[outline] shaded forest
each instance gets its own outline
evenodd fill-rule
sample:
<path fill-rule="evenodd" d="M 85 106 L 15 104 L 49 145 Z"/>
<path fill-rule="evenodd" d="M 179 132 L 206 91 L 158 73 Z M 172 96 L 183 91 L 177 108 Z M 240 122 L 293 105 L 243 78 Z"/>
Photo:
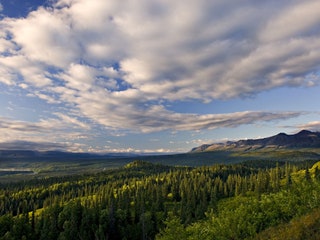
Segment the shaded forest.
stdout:
<path fill-rule="evenodd" d="M 104 171 L 99 173 L 37 179 L 0 184 L 0 239 L 136 239 L 294 239 L 320 239 L 320 164 L 315 161 L 293 162 L 259 161 L 250 161 L 237 164 L 200 167 L 175 167 L 140 161 L 135 161 L 117 169 Z"/>

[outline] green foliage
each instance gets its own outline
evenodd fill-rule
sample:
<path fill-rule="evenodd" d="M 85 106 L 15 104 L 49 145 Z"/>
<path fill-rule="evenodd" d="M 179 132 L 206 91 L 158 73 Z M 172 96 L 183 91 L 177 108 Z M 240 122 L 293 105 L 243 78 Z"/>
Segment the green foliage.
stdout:
<path fill-rule="evenodd" d="M 165 222 L 166 227 L 160 231 L 160 233 L 156 236 L 156 240 L 171 240 L 184 239 L 188 239 L 189 235 L 181 222 L 180 218 L 179 218 L 175 216 L 170 216 Z"/>
<path fill-rule="evenodd" d="M 282 240 L 286 239 L 295 240 L 304 240 L 308 239 L 312 240 L 316 240 L 320 239 L 320 209 L 314 209 L 312 212 L 302 216 L 294 219 L 288 223 L 269 228 L 262 232 L 257 235 L 254 239 L 259 240 L 267 240 L 271 239 L 276 240 Z"/>
<path fill-rule="evenodd" d="M 318 178 L 317 165 L 308 164 L 264 161 L 260 163 L 251 161 L 230 165 L 216 165 L 208 167 L 175 167 L 136 161 L 119 168 L 100 172 L 100 173 L 36 179 L 22 182 L 2 184 L 0 190 L 0 239 L 147 239 L 247 239 L 254 238 L 256 234 L 289 222 L 314 209 L 320 208 L 320 186 Z"/>
<path fill-rule="evenodd" d="M 4 215 L 0 217 L 0 236 L 4 236 L 6 233 L 11 231 L 11 227 L 13 224 L 13 220 L 12 216 L 11 216 L 7 214 L 8 215 Z"/>

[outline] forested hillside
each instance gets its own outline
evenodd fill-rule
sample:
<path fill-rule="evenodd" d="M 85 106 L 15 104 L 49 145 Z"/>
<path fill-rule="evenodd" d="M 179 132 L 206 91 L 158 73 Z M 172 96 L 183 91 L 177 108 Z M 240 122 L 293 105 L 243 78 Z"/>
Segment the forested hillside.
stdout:
<path fill-rule="evenodd" d="M 63 177 L 36 179 L 22 182 L 4 183 L 0 185 L 0 239 L 119 239 L 264 239 L 299 239 L 320 239 L 320 165 L 314 161 L 295 162 L 253 161 L 230 165 L 216 165 L 208 167 L 175 167 L 136 161 L 118 169 L 105 171 L 97 174 L 78 175 Z"/>

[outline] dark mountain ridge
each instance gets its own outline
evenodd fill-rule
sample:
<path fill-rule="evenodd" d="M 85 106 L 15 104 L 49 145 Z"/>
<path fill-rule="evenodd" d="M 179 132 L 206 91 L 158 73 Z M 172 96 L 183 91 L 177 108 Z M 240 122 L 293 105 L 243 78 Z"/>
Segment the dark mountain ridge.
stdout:
<path fill-rule="evenodd" d="M 26 159 L 24 158 L 33 159 L 90 159 L 95 158 L 93 159 L 104 158 L 112 158 L 133 157 L 138 156 L 137 154 L 131 153 L 106 153 L 102 154 L 94 153 L 80 153 L 74 152 L 52 151 L 47 151 L 25 150 L 1 150 L 0 148 L 0 159 Z"/>
<path fill-rule="evenodd" d="M 280 133 L 274 136 L 258 139 L 253 139 L 234 141 L 230 141 L 222 143 L 206 144 L 192 149 L 191 152 L 201 152 L 221 150 L 252 150 L 266 148 L 320 148 L 320 132 L 313 132 L 306 130 L 302 130 L 296 134 L 290 135 L 284 133 Z"/>

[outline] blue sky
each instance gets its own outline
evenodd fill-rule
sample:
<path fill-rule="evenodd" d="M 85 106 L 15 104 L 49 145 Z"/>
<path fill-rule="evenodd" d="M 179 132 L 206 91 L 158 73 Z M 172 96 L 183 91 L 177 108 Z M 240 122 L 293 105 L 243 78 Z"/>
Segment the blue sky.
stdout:
<path fill-rule="evenodd" d="M 318 131 L 320 127 L 318 104 L 320 100 L 319 74 L 320 70 L 320 2 L 316 0 L 255 1 L 205 0 L 125 0 L 121 1 L 81 0 L 0 0 L 0 149 L 24 149 L 93 152 L 143 152 L 152 153 L 185 152 L 198 145 L 229 140 L 265 137 L 281 132 L 294 133 L 302 129 Z"/>

